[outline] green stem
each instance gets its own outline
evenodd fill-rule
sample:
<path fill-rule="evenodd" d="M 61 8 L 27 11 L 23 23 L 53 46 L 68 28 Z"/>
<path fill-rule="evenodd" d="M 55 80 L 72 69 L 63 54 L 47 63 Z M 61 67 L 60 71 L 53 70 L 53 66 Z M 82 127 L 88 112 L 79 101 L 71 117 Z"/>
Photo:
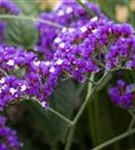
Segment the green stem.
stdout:
<path fill-rule="evenodd" d="M 96 15 L 89 9 L 91 8 L 89 8 L 80 0 L 76 0 L 88 13 L 94 17 Z"/>
<path fill-rule="evenodd" d="M 107 146 L 114 143 L 115 142 L 116 142 L 126 137 L 131 135 L 131 134 L 135 133 L 135 128 L 129 131 L 126 131 L 126 132 L 113 138 L 112 139 L 107 141 L 100 145 L 92 149 L 93 150 L 99 150 L 106 147 Z"/>
<path fill-rule="evenodd" d="M 65 122 L 71 126 L 73 125 L 72 121 L 67 118 L 58 112 L 53 109 L 49 107 L 47 110 L 54 114 L 60 118 Z"/>
<path fill-rule="evenodd" d="M 135 118 L 132 118 L 132 119 L 129 125 L 128 130 L 129 131 L 132 129 L 135 123 Z"/>
<path fill-rule="evenodd" d="M 53 26 L 59 28 L 61 28 L 66 27 L 55 22 L 43 19 L 39 18 L 34 18 L 29 16 L 21 15 L 15 16 L 17 15 L 10 15 L 6 14 L 8 15 L 0 15 L 0 19 L 12 19 L 25 20 L 29 20 L 35 22 L 39 22 Z"/>
<path fill-rule="evenodd" d="M 90 81 L 88 85 L 88 90 L 86 98 L 84 102 L 78 112 L 76 116 L 73 121 L 73 124 L 70 128 L 67 141 L 65 148 L 65 150 L 70 150 L 70 148 L 71 146 L 74 133 L 74 130 L 77 122 L 82 113 L 83 113 L 84 109 L 88 102 L 90 95 L 95 91 L 92 90 L 91 92 L 92 85 L 93 85 Z M 94 74 L 92 74 L 90 78 L 90 80 L 94 82 Z"/>
<path fill-rule="evenodd" d="M 105 79 L 108 74 L 108 72 L 105 72 L 105 73 L 101 79 L 100 79 L 96 85 L 94 85 L 90 82 L 89 81 L 87 95 L 85 99 L 83 104 L 82 105 L 73 121 L 73 123 L 71 127 L 69 132 L 68 139 L 65 149 L 66 150 L 70 150 L 70 149 L 72 142 L 74 131 L 76 125 L 86 106 L 91 96 L 92 98 L 93 94 L 94 93 L 95 93 L 99 84 Z M 91 79 L 89 80 L 94 82 L 94 74 L 92 74 L 90 78 Z"/>
<path fill-rule="evenodd" d="M 70 120 L 58 112 L 53 109 L 49 107 L 48 110 L 49 111 L 51 112 L 60 118 L 65 122 L 69 124 L 67 125 L 70 125 L 70 128 L 68 138 L 67 143 L 65 147 L 65 150 L 70 150 L 70 149 L 72 142 L 74 132 L 75 128 L 76 125 L 86 106 L 91 96 L 92 98 L 93 94 L 94 92 L 95 94 L 95 90 L 96 91 L 99 84 L 105 79 L 109 72 L 105 72 L 105 73 L 101 79 L 95 84 L 97 85 L 94 85 L 90 82 L 89 82 L 88 86 L 88 90 L 87 95 L 84 102 L 81 107 L 73 121 Z M 90 78 L 90 80 L 94 82 L 94 74 L 92 74 Z M 41 105 L 38 99 L 34 98 L 31 99 L 37 102 Z M 92 87 L 93 86 L 93 89 Z"/>
<path fill-rule="evenodd" d="M 135 123 L 135 116 L 133 112 L 132 113 L 132 109 L 130 110 L 128 110 L 128 111 L 132 118 L 130 123 L 128 127 L 128 131 L 130 131 L 133 127 Z"/>
<path fill-rule="evenodd" d="M 6 71 L 4 70 L 2 70 L 4 69 L 0 67 L 0 71 L 7 77 L 8 77 L 8 75 Z"/>
<path fill-rule="evenodd" d="M 103 79 L 107 79 L 105 78 L 111 73 L 107 71 L 106 71 L 100 80 L 98 81 L 97 85 L 99 85 L 105 80 Z"/>
<path fill-rule="evenodd" d="M 99 84 L 103 82 L 104 78 L 105 79 L 109 72 L 105 72 L 103 76 L 96 84 L 97 85 L 94 85 L 91 83 L 94 82 L 94 74 L 91 75 L 90 80 L 91 81 L 93 81 L 91 82 L 89 82 L 88 86 L 88 90 L 87 95 L 84 102 L 81 107 L 73 121 L 70 120 L 58 112 L 53 109 L 49 107 L 48 110 L 49 111 L 51 112 L 60 118 L 69 125 L 70 125 L 70 128 L 67 141 L 65 148 L 65 150 L 70 150 L 70 149 L 72 142 L 73 137 L 75 128 L 77 123 L 85 108 L 91 96 L 92 98 L 93 94 L 94 92 L 95 94 L 95 90 L 96 91 Z M 41 105 L 39 101 L 40 100 L 35 99 L 37 98 L 32 98 L 33 100 L 38 102 Z"/>
<path fill-rule="evenodd" d="M 93 81 L 88 78 L 87 79 L 91 84 L 92 82 L 92 85 L 96 86 L 97 84 L 97 83 Z"/>
<path fill-rule="evenodd" d="M 65 150 L 70 150 L 72 142 L 72 139 L 74 134 L 75 126 L 77 125 L 74 125 L 70 127 L 69 132 L 68 138 L 67 141 L 65 148 Z"/>
<path fill-rule="evenodd" d="M 83 104 L 82 105 L 77 114 L 73 121 L 73 124 L 76 124 L 82 113 L 83 113 L 84 109 L 86 106 L 88 102 L 90 97 L 94 92 L 96 90 L 96 86 L 95 85 L 92 89 L 92 85 L 94 85 L 90 82 L 89 81 L 88 88 L 88 89 L 86 97 Z M 94 74 L 92 74 L 90 78 L 91 79 L 89 80 L 94 82 Z"/>
<path fill-rule="evenodd" d="M 49 111 L 60 118 L 62 120 L 68 124 L 70 126 L 74 125 L 73 124 L 73 122 L 60 113 L 59 112 L 54 110 L 54 109 L 50 107 L 46 110 Z M 32 100 L 37 102 L 37 103 L 41 105 L 40 101 L 36 98 L 34 97 L 30 99 L 32 99 Z M 29 98 L 25 98 L 23 99 L 27 99 Z"/>
<path fill-rule="evenodd" d="M 94 86 L 89 95 L 89 92 L 88 94 L 85 101 L 84 102 L 81 107 L 74 120 L 73 119 L 73 124 L 76 124 L 78 121 L 86 106 L 89 100 L 89 99 L 93 94 L 96 90 L 97 88 L 98 87 Z"/>
<path fill-rule="evenodd" d="M 135 117 L 132 109 L 129 109 L 128 111 L 132 118 L 133 117 L 134 118 Z"/>
<path fill-rule="evenodd" d="M 57 116 L 70 125 L 70 129 L 69 131 L 67 143 L 65 147 L 65 150 L 70 150 L 70 148 L 71 146 L 74 133 L 75 127 L 77 123 L 85 108 L 91 96 L 92 98 L 93 94 L 94 93 L 95 93 L 97 89 L 99 84 L 103 82 L 103 81 L 109 73 L 110 72 L 105 72 L 103 76 L 96 84 L 97 85 L 94 85 L 91 83 L 94 82 L 94 74 L 91 75 L 90 80 L 91 81 L 93 81 L 91 82 L 89 82 L 88 86 L 88 90 L 87 95 L 84 102 L 78 112 L 76 116 L 73 121 L 70 120 L 58 112 L 53 109 L 49 107 L 48 110 L 49 111 L 56 115 Z M 39 100 L 38 100 L 35 98 L 32 99 L 36 101 L 39 103 L 40 103 Z"/>

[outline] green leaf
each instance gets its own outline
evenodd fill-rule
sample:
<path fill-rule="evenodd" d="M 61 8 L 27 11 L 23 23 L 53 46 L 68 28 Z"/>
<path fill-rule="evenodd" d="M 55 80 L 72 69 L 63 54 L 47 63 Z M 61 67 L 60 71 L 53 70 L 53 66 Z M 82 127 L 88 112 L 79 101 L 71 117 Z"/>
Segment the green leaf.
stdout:
<path fill-rule="evenodd" d="M 38 11 L 36 7 L 37 5 L 37 1 L 39 0 L 14 0 L 14 4 L 15 2 L 21 10 L 21 13 L 26 15 L 37 16 L 38 15 Z"/>
<path fill-rule="evenodd" d="M 33 21 L 24 20 L 20 19 L 21 20 L 15 19 L 5 19 L 5 20 L 7 24 L 7 28 L 5 32 L 5 41 L 6 43 L 14 46 L 18 46 L 18 45 L 22 46 L 27 49 L 33 49 L 36 44 L 38 40 L 38 34 L 37 32 Z M 39 13 L 37 7 L 36 9 L 37 4 L 37 0 L 14 0 L 14 2 L 20 9 L 22 14 L 26 15 L 31 17 L 31 16 L 35 17 L 38 16 Z"/>
<path fill-rule="evenodd" d="M 21 150 L 39 150 L 32 145 L 33 144 L 32 141 L 27 138 L 28 139 L 23 139 L 23 148 L 22 146 Z"/>
<path fill-rule="evenodd" d="M 110 81 L 112 78 L 112 74 L 110 74 L 107 76 L 106 77 L 105 81 L 98 86 L 97 91 L 99 91 L 103 89 Z"/>
<path fill-rule="evenodd" d="M 38 35 L 33 22 L 28 20 L 24 20 L 20 19 L 21 20 L 15 19 L 7 19 L 5 20 L 7 24 L 6 26 L 7 26 L 5 33 L 5 42 L 8 44 L 15 46 L 20 46 L 18 45 L 22 46 L 27 49 L 33 49 L 36 44 L 38 39 Z"/>
<path fill-rule="evenodd" d="M 98 95 L 97 97 L 97 93 L 96 95 L 92 102 L 88 104 L 90 105 L 88 106 L 89 118 L 89 122 L 91 131 L 92 139 L 94 145 L 97 145 L 105 141 L 106 140 L 108 140 L 108 137 L 113 137 L 114 133 L 111 123 L 109 113 L 106 111 L 108 111 L 105 105 L 104 100 L 99 100 Z M 102 134 L 104 131 L 105 128 L 106 132 L 103 134 Z M 102 102 L 102 103 L 99 102 L 103 101 Z"/>
<path fill-rule="evenodd" d="M 93 143 L 94 146 L 96 146 L 122 133 L 123 132 L 125 132 L 129 122 L 129 117 L 128 113 L 124 110 L 115 106 L 116 105 L 110 102 L 112 101 L 110 101 L 105 93 L 106 92 L 102 90 L 102 92 L 97 92 L 94 98 L 93 97 L 93 101 L 90 101 L 88 108 L 89 118 L 89 124 L 90 128 L 91 136 Z M 112 149 L 119 150 L 120 145 L 118 143 L 114 143 Z M 112 145 L 111 146 L 112 148 Z"/>
<path fill-rule="evenodd" d="M 44 139 L 52 145 L 55 145 L 58 141 L 62 141 L 64 142 L 66 137 L 68 126 L 65 122 L 58 117 L 53 114 L 47 110 L 46 110 L 40 106 L 40 104 L 31 101 L 27 101 L 27 104 L 29 108 L 32 115 L 32 118 L 34 118 L 34 128 L 36 128 Z M 50 107 L 62 114 L 68 118 L 71 118 L 75 103 L 76 97 L 76 88 L 72 80 L 68 80 L 68 81 L 63 82 L 55 93 L 53 97 L 50 101 Z M 31 105 L 28 105 L 29 104 Z"/>

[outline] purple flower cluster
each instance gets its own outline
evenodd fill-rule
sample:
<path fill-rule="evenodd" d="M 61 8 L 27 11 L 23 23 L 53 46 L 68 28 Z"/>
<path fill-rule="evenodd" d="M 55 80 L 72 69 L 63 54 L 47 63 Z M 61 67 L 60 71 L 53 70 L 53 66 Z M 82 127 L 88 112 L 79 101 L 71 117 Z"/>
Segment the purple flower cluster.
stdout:
<path fill-rule="evenodd" d="M 8 71 L 12 71 L 12 72 L 16 70 L 20 67 L 22 67 L 26 65 L 27 66 L 34 60 L 36 60 L 36 55 L 30 52 L 28 52 L 24 51 L 21 47 L 17 48 L 16 48 L 9 46 L 0 46 L 0 65 L 3 70 Z M 2 71 L 0 74 L 1 76 Z"/>
<path fill-rule="evenodd" d="M 31 66 L 32 62 L 36 60 L 36 55 L 30 52 L 27 52 L 25 51 L 21 48 L 16 48 L 8 46 L 0 46 L 0 110 L 3 110 L 4 107 L 11 103 L 13 103 L 17 100 L 19 100 L 25 93 L 27 87 L 28 89 L 28 84 L 24 79 L 25 74 L 26 74 Z"/>
<path fill-rule="evenodd" d="M 20 9 L 11 1 L 13 0 L 0 0 L 0 13 L 1 11 L 5 13 L 6 12 L 13 14 L 17 14 L 16 15 L 20 13 Z"/>
<path fill-rule="evenodd" d="M 59 8 L 54 11 L 47 13 L 41 13 L 40 18 L 58 23 L 67 27 L 79 27 L 89 22 L 89 20 L 93 17 L 87 11 L 74 0 L 69 2 L 67 1 L 63 1 Z M 53 53 L 54 55 L 55 50 L 52 44 L 53 41 L 56 36 L 57 36 L 61 29 L 59 29 L 50 25 L 46 25 L 43 23 L 39 23 L 37 24 L 37 28 L 38 30 L 40 35 L 38 45 L 36 46 L 36 50 L 45 54 L 45 58 L 49 60 L 53 58 Z M 86 4 L 87 6 L 95 15 L 96 16 L 100 18 L 105 18 L 105 17 L 101 12 L 99 8 L 96 4 L 88 2 Z"/>
<path fill-rule="evenodd" d="M 133 103 L 134 93 L 134 85 L 132 84 L 126 85 L 126 84 L 123 80 L 119 80 L 118 79 L 117 84 L 116 86 L 111 88 L 110 90 L 109 88 L 109 94 L 113 102 L 117 105 L 121 107 L 126 108 L 126 109 L 131 107 Z"/>
<path fill-rule="evenodd" d="M 88 73 L 94 72 L 98 72 L 100 69 L 101 64 L 104 65 L 105 69 L 108 70 L 119 67 L 128 67 L 133 68 L 133 65 L 135 53 L 135 46 L 134 48 L 135 40 L 135 36 L 133 35 L 134 31 L 132 27 L 130 25 L 126 24 L 117 24 L 111 21 L 103 20 L 105 19 L 92 18 L 89 22 L 89 23 L 81 27 L 75 28 L 63 28 L 63 29 L 59 35 L 55 38 L 54 42 L 54 46 L 56 49 L 56 53 L 55 51 L 53 60 L 60 60 L 63 62 L 61 66 L 62 70 L 67 73 L 72 77 L 80 81 L 85 81 L 87 76 L 88 76 Z"/>
<path fill-rule="evenodd" d="M 48 13 L 43 13 L 42 18 L 60 23 L 67 26 L 62 29 L 57 29 L 49 25 L 45 25 L 39 22 L 38 27 L 40 34 L 40 41 L 43 41 L 38 45 L 46 54 L 46 50 L 50 53 L 55 50 L 51 56 L 51 58 L 47 57 L 47 60 L 41 60 L 38 55 L 31 52 L 26 51 L 20 47 L 16 48 L 9 46 L 0 46 L 0 109 L 3 110 L 8 104 L 13 103 L 25 96 L 29 97 L 27 98 L 35 97 L 40 100 L 42 105 L 46 106 L 49 98 L 54 90 L 58 85 L 62 77 L 71 77 L 81 82 L 85 81 L 91 72 L 96 72 L 100 71 L 102 65 L 107 70 L 111 70 L 119 67 L 123 67 L 127 68 L 134 69 L 135 65 L 135 41 L 134 30 L 130 25 L 126 24 L 117 24 L 112 21 L 107 20 L 96 5 L 92 3 L 87 3 L 87 6 L 95 13 L 97 17 L 92 18 L 92 16 L 87 12 L 78 4 L 74 2 L 71 3 L 64 1 L 60 7 L 56 11 Z"/>
<path fill-rule="evenodd" d="M 68 74 L 72 77 L 82 82 L 85 81 L 87 74 L 91 72 L 98 72 L 99 69 L 98 68 L 95 64 L 91 57 L 93 52 L 95 48 L 96 42 L 96 38 L 92 35 L 87 38 L 90 33 L 91 31 L 92 33 L 92 29 L 91 29 L 87 26 L 83 26 L 83 27 L 75 29 L 73 28 L 65 29 L 65 28 L 63 29 L 61 34 L 54 40 L 54 45 L 56 48 L 57 49 L 55 53 L 54 54 L 54 60 L 57 61 L 55 60 L 62 62 L 61 65 L 62 70 Z M 93 22 L 91 22 L 91 26 L 94 26 Z M 91 44 L 89 43 L 91 40 Z"/>
<path fill-rule="evenodd" d="M 7 106 L 10 104 L 20 100 L 23 97 L 27 95 L 29 97 L 35 97 L 40 100 L 44 107 L 45 105 L 46 107 L 46 102 L 51 94 L 52 94 L 53 90 L 57 86 L 59 77 L 62 74 L 60 66 L 59 68 L 60 62 L 58 61 L 39 61 L 37 55 L 31 52 L 26 51 L 21 48 L 16 48 L 9 46 L 0 46 L 0 110 L 2 110 Z"/>
<path fill-rule="evenodd" d="M 54 90 L 57 86 L 62 77 L 71 77 L 83 83 L 87 78 L 88 74 L 92 72 L 98 72 L 101 68 L 100 64 L 102 63 L 108 71 L 109 70 L 122 66 L 133 68 L 134 56 L 134 32 L 131 26 L 126 24 L 116 24 L 111 21 L 107 21 L 103 19 L 98 19 L 97 17 L 91 19 L 88 24 L 77 28 L 63 28 L 56 38 L 54 40 L 53 46 L 56 50 L 54 54 L 53 59 L 49 61 L 41 61 L 35 53 L 25 51 L 21 48 L 8 47 L 0 46 L 0 71 L 1 91 L 0 95 L 1 101 L 1 110 L 6 106 L 14 101 L 21 99 L 25 94 L 29 97 L 35 97 L 40 100 L 42 105 L 46 106 L 48 100 Z M 5 77 L 5 71 L 8 75 L 8 77 Z M 11 79 L 12 83 L 9 83 Z"/>
<path fill-rule="evenodd" d="M 2 111 L 9 105 L 25 99 L 31 99 L 33 98 L 38 99 L 43 107 L 48 107 L 48 101 L 53 92 L 57 87 L 61 79 L 68 77 L 73 78 L 81 82 L 85 82 L 87 78 L 92 72 L 97 73 L 104 67 L 104 70 L 110 71 L 122 67 L 130 69 L 135 69 L 135 37 L 133 28 L 128 24 L 118 24 L 108 20 L 101 12 L 98 6 L 89 2 L 86 3 L 87 7 L 94 13 L 96 17 L 92 17 L 88 12 L 73 0 L 70 2 L 64 1 L 57 10 L 47 13 L 42 13 L 40 17 L 46 20 L 52 21 L 65 26 L 66 27 L 60 28 L 53 27 L 49 25 L 41 23 L 38 23 L 37 28 L 39 32 L 39 41 L 35 49 L 37 53 L 26 51 L 21 47 L 16 48 L 11 46 L 0 45 L 0 111 Z M 109 94 L 113 102 L 119 106 L 127 109 L 131 107 L 133 103 L 134 93 L 134 84 L 127 85 L 123 80 L 118 80 L 117 85 L 109 90 Z M 0 134 L 2 141 L 0 144 L 0 150 L 6 150 L 11 149 L 15 150 L 19 149 L 22 145 L 19 141 L 16 135 L 16 132 L 5 126 L 6 118 L 0 115 Z M 20 11 L 11 0 L 0 0 L 0 8 L 5 8 L 9 13 L 18 14 Z M 4 33 L 5 25 L 0 21 L 0 42 L 2 42 Z M 42 53 L 45 55 L 45 59 L 41 60 L 38 54 Z"/>
<path fill-rule="evenodd" d="M 23 81 L 17 78 L 16 76 L 12 75 L 7 77 L 2 77 L 0 80 L 0 111 L 3 111 L 3 108 L 8 105 L 15 102 L 20 100 L 21 97 L 25 91 L 27 87 L 27 84 Z"/>
<path fill-rule="evenodd" d="M 36 61 L 32 62 L 30 67 L 28 67 L 27 71 L 24 76 L 24 80 L 27 82 L 28 86 L 27 91 L 26 89 L 26 94 L 31 97 L 32 96 L 38 98 L 43 106 L 46 106 L 46 103 L 51 95 L 52 95 L 53 90 L 56 88 L 58 83 L 59 77 L 61 75 L 61 71 L 59 66 L 55 65 L 55 63 L 51 61 Z"/>
<path fill-rule="evenodd" d="M 134 69 L 134 64 L 135 48 L 135 35 L 134 37 L 132 30 L 130 34 L 129 32 L 129 35 L 126 35 L 126 37 L 121 36 L 121 37 L 116 40 L 110 47 L 108 52 L 105 57 L 106 65 L 106 67 L 108 70 L 119 67 L 123 67 L 131 69 L 131 68 Z M 130 28 L 128 27 L 129 28 L 128 33 L 130 30 Z"/>
<path fill-rule="evenodd" d="M 4 116 L 0 116 L 0 139 L 1 137 L 0 146 L 0 150 L 19 150 L 23 145 L 19 140 L 16 134 L 16 133 L 17 132 L 12 129 L 6 126 L 6 122 L 7 120 Z"/>

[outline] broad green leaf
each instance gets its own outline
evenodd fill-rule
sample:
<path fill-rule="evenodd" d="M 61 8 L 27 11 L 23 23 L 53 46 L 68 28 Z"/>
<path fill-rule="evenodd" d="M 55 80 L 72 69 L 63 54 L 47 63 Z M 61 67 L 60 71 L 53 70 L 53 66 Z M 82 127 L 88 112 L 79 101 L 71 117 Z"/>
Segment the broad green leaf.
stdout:
<path fill-rule="evenodd" d="M 123 109 L 118 107 L 113 104 L 105 93 L 106 91 L 104 90 L 103 92 L 103 89 L 101 93 L 101 91 L 96 93 L 95 97 L 94 97 L 92 102 L 91 100 L 88 107 L 89 119 L 89 123 L 92 141 L 93 141 L 93 145 L 96 146 L 108 140 L 113 138 L 118 135 L 126 131 L 127 128 L 130 121 L 129 120 L 130 117 L 127 111 Z M 126 145 L 125 143 L 121 144 L 121 140 L 119 143 L 115 143 L 111 145 L 111 149 L 112 148 L 116 150 L 120 150 L 119 149 L 124 147 L 125 146 L 130 147 L 130 145 L 127 141 Z"/>
<path fill-rule="evenodd" d="M 32 145 L 33 144 L 31 140 L 27 139 L 24 140 L 23 138 L 23 148 L 22 146 L 21 150 L 39 150 Z"/>
<path fill-rule="evenodd" d="M 19 19 L 20 20 L 16 19 L 9 19 L 5 20 L 7 24 L 6 25 L 7 27 L 5 33 L 5 42 L 8 44 L 15 46 L 22 46 L 27 49 L 33 49 L 36 44 L 38 39 L 38 35 L 36 30 L 35 27 L 34 23 L 32 21 Z"/>
<path fill-rule="evenodd" d="M 35 122 L 34 123 L 34 128 L 36 128 L 39 132 L 40 133 L 41 131 L 41 135 L 43 138 L 43 140 L 45 140 L 49 142 L 52 145 L 56 144 L 58 141 L 62 141 L 64 142 L 67 132 L 68 126 L 65 122 L 58 117 L 53 114 L 47 110 L 46 110 L 39 105 L 38 103 L 30 101 L 26 101 L 29 108 L 32 116 L 35 119 L 31 121 Z M 76 88 L 72 80 L 68 80 L 68 81 L 63 82 L 55 93 L 53 97 L 50 101 L 50 106 L 55 110 L 59 112 L 68 118 L 71 118 L 75 103 L 76 97 Z"/>
<path fill-rule="evenodd" d="M 99 99 L 99 98 L 96 93 L 96 95 L 92 102 L 90 102 L 88 107 L 89 119 L 90 129 L 93 143 L 95 146 L 105 141 L 106 140 L 108 140 L 108 137 L 113 137 L 114 133 L 113 127 L 112 127 L 111 123 L 111 119 L 108 112 L 108 107 L 107 107 L 104 99 Z"/>
<path fill-rule="evenodd" d="M 21 13 L 26 15 L 37 16 L 38 12 L 37 8 L 36 7 L 38 0 L 14 0 L 14 4 L 15 2 L 20 9 L 21 9 Z"/>

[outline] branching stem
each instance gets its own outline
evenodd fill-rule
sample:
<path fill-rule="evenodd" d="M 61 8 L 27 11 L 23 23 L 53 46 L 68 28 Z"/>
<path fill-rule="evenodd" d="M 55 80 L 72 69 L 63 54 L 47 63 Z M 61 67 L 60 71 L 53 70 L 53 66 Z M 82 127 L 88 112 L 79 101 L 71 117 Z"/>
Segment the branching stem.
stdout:
<path fill-rule="evenodd" d="M 98 146 L 92 149 L 93 150 L 101 150 L 101 149 L 106 147 L 111 144 L 113 144 L 113 143 L 118 141 L 129 136 L 134 133 L 135 133 L 135 128 L 129 131 L 127 131 L 122 134 L 115 137 L 110 140 L 109 140 Z"/>
<path fill-rule="evenodd" d="M 91 15 L 94 17 L 96 15 L 89 9 L 91 8 L 88 8 L 85 4 L 85 3 L 80 0 L 76 0 L 77 2 L 78 3 Z"/>
<path fill-rule="evenodd" d="M 73 124 L 72 121 L 67 118 L 58 112 L 53 109 L 49 107 L 48 110 L 49 111 L 51 112 L 60 118 L 70 126 L 74 125 Z"/>
<path fill-rule="evenodd" d="M 71 146 L 74 133 L 75 127 L 77 123 L 85 108 L 88 102 L 93 95 L 96 91 L 99 84 L 101 84 L 108 74 L 110 72 L 105 72 L 105 73 L 102 78 L 98 81 L 96 85 L 91 84 L 94 82 L 94 74 L 91 75 L 90 80 L 91 81 L 93 82 L 89 82 L 88 87 L 87 95 L 84 101 L 84 102 L 78 112 L 73 121 L 73 124 L 70 128 L 67 142 L 65 148 L 65 150 L 70 150 L 70 148 Z"/>
<path fill-rule="evenodd" d="M 0 15 L 0 19 L 11 19 L 26 20 L 36 22 L 40 22 L 46 24 L 59 28 L 61 28 L 66 27 L 62 25 L 55 22 L 43 19 L 39 18 L 35 18 L 30 16 L 20 15 L 17 16 L 15 15 L 3 14 L 5 15 Z"/>

